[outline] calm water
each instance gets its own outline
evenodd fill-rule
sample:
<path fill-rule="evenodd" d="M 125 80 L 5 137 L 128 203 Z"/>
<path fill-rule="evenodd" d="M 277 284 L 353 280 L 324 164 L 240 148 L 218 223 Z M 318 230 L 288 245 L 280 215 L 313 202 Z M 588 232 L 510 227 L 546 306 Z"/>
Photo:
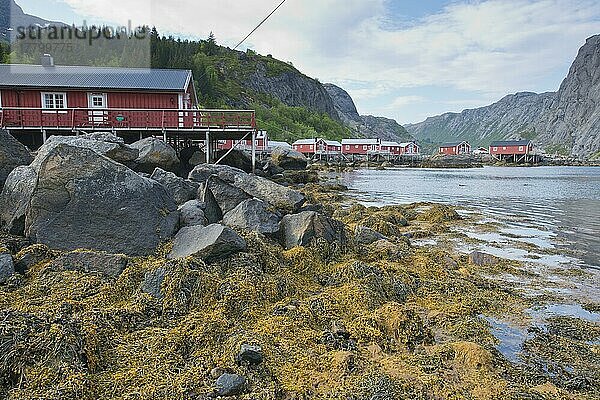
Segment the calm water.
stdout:
<path fill-rule="evenodd" d="M 357 197 L 363 201 L 377 205 L 410 203 L 427 201 L 445 203 L 480 212 L 489 217 L 490 221 L 499 222 L 505 225 L 500 234 L 493 234 L 499 239 L 519 236 L 523 241 L 543 248 L 568 249 L 572 261 L 587 268 L 600 268 L 600 168 L 586 167 L 550 167 L 528 168 L 487 167 L 479 169 L 442 170 L 424 169 L 364 170 L 350 173 L 343 176 L 344 183 L 354 190 Z M 549 258 L 548 263 L 561 261 Z M 503 256 L 501 249 L 497 255 Z M 493 238 L 479 238 L 484 240 Z"/>

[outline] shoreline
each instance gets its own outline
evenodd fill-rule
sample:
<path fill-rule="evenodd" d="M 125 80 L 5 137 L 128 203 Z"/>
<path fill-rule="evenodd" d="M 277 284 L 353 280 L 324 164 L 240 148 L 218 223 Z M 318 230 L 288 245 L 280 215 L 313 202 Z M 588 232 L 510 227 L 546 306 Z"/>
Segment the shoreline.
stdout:
<path fill-rule="evenodd" d="M 0 343 L 10 350 L 0 364 L 7 381 L 0 389 L 7 398 L 41 397 L 75 399 L 159 398 L 210 399 L 224 393 L 239 399 L 458 398 L 517 398 L 543 396 L 590 400 L 600 392 L 598 364 L 600 325 L 583 319 L 560 316 L 545 319 L 545 324 L 532 325 L 530 310 L 557 303 L 558 297 L 542 293 L 526 296 L 507 274 L 533 285 L 545 284 L 544 277 L 516 262 L 483 253 L 463 253 L 450 246 L 452 239 L 466 240 L 460 232 L 477 221 L 476 216 L 461 216 L 454 207 L 432 203 L 416 203 L 397 206 L 364 207 L 349 197 L 345 187 L 325 180 L 300 186 L 293 181 L 314 179 L 305 171 L 291 171 L 278 179 L 303 192 L 307 203 L 286 216 L 313 215 L 308 226 L 309 234 L 300 246 L 283 246 L 280 238 L 250 230 L 234 229 L 246 246 L 213 259 L 196 254 L 171 259 L 178 238 L 172 239 L 147 256 L 108 256 L 84 250 L 58 251 L 11 235 L 1 237 L 0 252 L 13 256 L 19 270 L 0 286 L 0 304 L 4 313 L 0 329 L 7 333 Z M 240 183 L 248 190 L 264 184 L 269 197 L 282 190 L 235 169 L 199 166 L 189 175 L 205 181 Z M 523 335 L 524 356 L 514 361 L 497 336 L 511 333 L 513 328 Z M 224 377 L 241 384 L 230 392 L 221 392 Z M 600 310 L 598 302 L 581 306 L 591 313 Z M 96 264 L 78 261 L 82 256 L 101 261 Z M 116 262 L 120 268 L 106 269 Z"/>

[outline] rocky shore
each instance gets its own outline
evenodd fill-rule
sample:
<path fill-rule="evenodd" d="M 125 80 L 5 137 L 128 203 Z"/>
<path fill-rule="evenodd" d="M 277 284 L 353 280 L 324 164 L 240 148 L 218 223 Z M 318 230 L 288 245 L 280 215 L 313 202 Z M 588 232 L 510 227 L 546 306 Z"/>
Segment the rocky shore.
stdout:
<path fill-rule="evenodd" d="M 415 246 L 415 241 L 447 234 L 463 220 L 453 208 L 429 203 L 377 208 L 353 203 L 340 185 L 316 181 L 316 175 L 306 171 L 306 160 L 292 151 L 278 151 L 257 176 L 229 166 L 198 165 L 184 178 L 179 175 L 177 154 L 162 141 L 149 138 L 130 146 L 110 134 L 51 138 L 33 157 L 5 132 L 0 132 L 0 170 L 7 172 L 0 198 L 0 350 L 0 397 L 10 399 L 194 399 L 225 398 L 256 399 L 430 399 L 450 398 L 591 399 L 600 396 L 600 325 L 557 317 L 547 328 L 530 334 L 521 363 L 511 362 L 496 349 L 497 341 L 485 316 L 519 315 L 536 301 L 488 276 L 505 271 L 527 274 L 518 263 L 480 253 L 458 254 L 436 246 Z"/>

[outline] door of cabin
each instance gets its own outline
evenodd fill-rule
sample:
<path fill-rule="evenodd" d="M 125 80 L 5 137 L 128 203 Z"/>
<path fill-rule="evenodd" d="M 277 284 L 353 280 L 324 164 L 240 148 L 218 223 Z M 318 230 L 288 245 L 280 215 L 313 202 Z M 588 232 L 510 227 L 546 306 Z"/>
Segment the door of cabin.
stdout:
<path fill-rule="evenodd" d="M 88 118 L 91 125 L 105 125 L 108 119 L 107 101 L 107 97 L 106 93 L 90 93 L 88 97 Z"/>

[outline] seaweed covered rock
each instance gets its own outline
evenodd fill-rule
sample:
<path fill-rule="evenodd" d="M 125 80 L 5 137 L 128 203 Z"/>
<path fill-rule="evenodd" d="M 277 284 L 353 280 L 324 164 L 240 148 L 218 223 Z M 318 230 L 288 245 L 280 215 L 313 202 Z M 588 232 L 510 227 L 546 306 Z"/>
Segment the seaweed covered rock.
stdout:
<path fill-rule="evenodd" d="M 308 163 L 308 159 L 301 153 L 295 150 L 288 148 L 280 147 L 276 147 L 273 151 L 271 155 L 271 160 L 272 164 L 285 170 L 306 170 Z"/>
<path fill-rule="evenodd" d="M 76 136 L 51 136 L 44 145 L 44 148 L 50 148 L 61 143 L 92 150 L 99 154 L 103 155 L 125 165 L 129 165 L 140 155 L 138 150 L 125 144 L 123 139 L 109 132 L 97 132 Z"/>
<path fill-rule="evenodd" d="M 228 166 L 203 164 L 195 167 L 189 175 L 189 179 L 193 181 L 203 183 L 208 181 L 208 185 L 215 195 L 220 205 L 223 204 L 222 212 L 226 213 L 232 209 L 245 199 L 254 197 L 269 203 L 280 209 L 288 211 L 297 211 L 305 201 L 304 195 L 297 191 L 280 185 L 265 178 L 245 173 L 244 171 Z"/>
<path fill-rule="evenodd" d="M 15 272 L 13 260 L 11 254 L 7 252 L 2 252 L 0 249 L 0 284 L 5 283 Z"/>
<path fill-rule="evenodd" d="M 191 200 L 185 203 L 179 207 L 179 223 L 180 227 L 192 226 L 199 225 L 205 226 L 209 223 L 205 214 L 206 203 L 200 201 L 196 199 L 195 200 Z"/>
<path fill-rule="evenodd" d="M 363 226 L 357 226 L 355 230 L 355 240 L 357 244 L 368 245 L 382 239 L 388 239 L 384 235 L 370 228 Z"/>
<path fill-rule="evenodd" d="M 480 266 L 492 266 L 496 265 L 500 263 L 500 259 L 498 257 L 482 252 L 478 251 L 474 251 L 469 254 L 469 262 L 475 265 Z"/>
<path fill-rule="evenodd" d="M 199 188 L 199 184 L 179 177 L 173 173 L 164 170 L 160 168 L 156 168 L 150 177 L 152 179 L 160 183 L 173 198 L 178 205 L 184 204 L 184 203 L 197 197 Z"/>
<path fill-rule="evenodd" d="M 461 218 L 454 208 L 445 205 L 439 204 L 433 204 L 428 207 L 425 211 L 418 215 L 417 219 L 423 221 L 434 223 L 441 223 L 458 220 Z"/>
<path fill-rule="evenodd" d="M 0 188 L 2 188 L 7 177 L 14 168 L 21 165 L 27 165 L 31 162 L 33 158 L 25 146 L 24 146 L 5 130 L 0 129 Z"/>
<path fill-rule="evenodd" d="M 58 250 L 74 250 L 80 248 L 136 255 L 150 254 L 160 242 L 171 237 L 175 231 L 179 217 L 175 203 L 160 184 L 152 180 L 143 178 L 125 166 L 91 150 L 61 143 L 47 147 L 43 146 L 28 171 L 13 171 L 8 180 L 12 182 L 0 197 L 2 223 L 22 226 L 24 235 L 36 243 L 41 243 Z M 6 211 L 6 205 L 12 202 L 18 206 L 12 213 Z M 17 181 L 22 176 L 28 180 L 22 182 Z"/>
<path fill-rule="evenodd" d="M 206 227 L 198 226 L 185 227 L 181 229 L 174 238 L 172 250 L 168 255 L 168 259 L 184 258 L 190 256 L 196 256 L 207 261 L 213 261 L 217 259 L 224 258 L 235 253 L 246 250 L 246 242 L 236 232 L 229 228 L 219 224 L 212 224 Z"/>
<path fill-rule="evenodd" d="M 305 211 L 300 213 L 284 216 L 280 224 L 280 233 L 282 244 L 287 250 L 297 246 L 307 246 L 311 243 L 313 239 L 321 238 L 329 242 L 334 242 L 345 243 L 347 239 L 344 224 L 338 221 L 313 211 Z"/>
<path fill-rule="evenodd" d="M 135 169 L 142 172 L 152 173 L 156 167 L 168 171 L 174 171 L 178 169 L 180 165 L 180 162 L 175 150 L 168 144 L 160 139 L 152 137 L 148 137 L 133 143 L 131 146 L 139 151 L 139 155 L 135 162 Z"/>
<path fill-rule="evenodd" d="M 128 258 L 123 255 L 112 254 L 104 252 L 99 252 L 84 250 L 79 250 L 64 254 L 53 260 L 51 264 L 53 268 L 65 270 L 78 271 L 86 273 L 100 273 L 109 277 L 118 277 L 128 264 Z"/>
<path fill-rule="evenodd" d="M 279 230 L 279 224 L 281 217 L 266 203 L 257 199 L 249 199 L 242 202 L 232 210 L 227 213 L 223 218 L 223 224 L 235 228 L 255 231 L 265 235 L 276 234 Z"/>
<path fill-rule="evenodd" d="M 38 244 L 34 244 L 19 251 L 15 256 L 15 267 L 16 271 L 23 274 L 27 272 L 29 269 L 37 264 L 50 261 L 57 257 L 57 252 L 50 249 L 46 245 Z"/>

